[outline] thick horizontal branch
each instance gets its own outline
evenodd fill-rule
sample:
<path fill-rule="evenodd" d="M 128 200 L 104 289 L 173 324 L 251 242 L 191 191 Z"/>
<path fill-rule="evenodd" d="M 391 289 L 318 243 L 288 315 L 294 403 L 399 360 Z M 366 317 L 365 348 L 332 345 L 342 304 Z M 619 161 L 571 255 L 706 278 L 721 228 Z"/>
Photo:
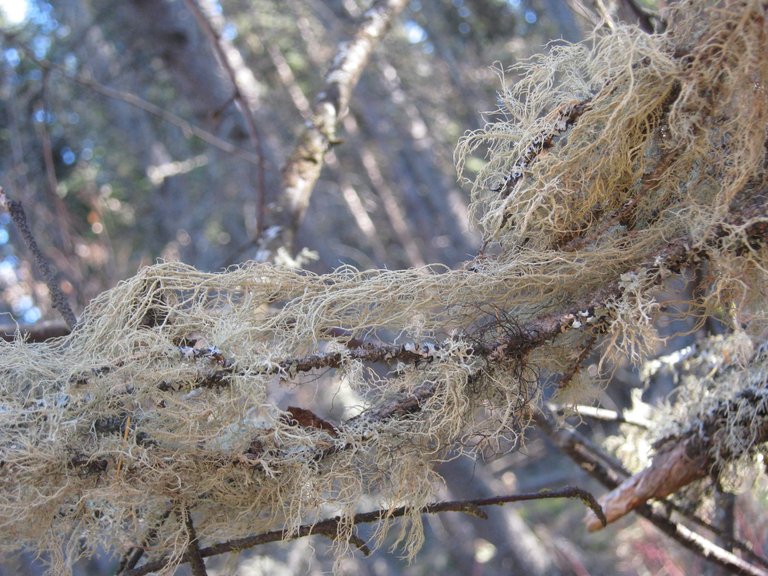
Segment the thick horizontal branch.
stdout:
<path fill-rule="evenodd" d="M 347 361 L 401 363 L 412 366 L 435 361 L 448 343 L 412 342 L 401 344 L 372 343 L 355 340 L 346 350 L 312 354 L 262 366 L 240 367 L 215 346 L 196 348 L 189 346 L 178 346 L 180 361 L 209 360 L 211 370 L 202 372 L 194 387 L 214 387 L 226 385 L 233 374 L 242 373 L 268 375 L 279 374 L 291 379 L 300 374 L 319 370 L 340 368 Z M 493 363 L 507 358 L 520 357 L 537 346 L 568 330 L 577 318 L 583 318 L 584 309 L 572 312 L 544 315 L 527 323 L 518 329 L 510 331 L 505 338 L 486 343 L 480 342 L 473 343 L 469 353 L 474 356 L 487 358 Z M 89 378 L 107 375 L 113 369 L 108 366 L 100 366 L 81 376 L 78 382 L 85 383 Z M 157 386 L 162 390 L 174 390 L 174 383 L 162 381 Z"/>
<path fill-rule="evenodd" d="M 570 310 L 543 315 L 514 330 L 504 338 L 494 342 L 474 344 L 472 353 L 494 362 L 510 356 L 519 356 L 572 328 L 577 321 L 581 323 L 586 318 L 593 321 L 602 320 L 594 317 L 595 310 L 603 308 L 608 300 L 621 295 L 622 289 L 620 282 L 616 281 L 597 290 L 587 299 L 572 306 Z M 398 344 L 366 343 L 353 338 L 347 341 L 347 350 L 313 354 L 302 357 L 285 359 L 276 364 L 260 367 L 249 367 L 248 374 L 282 374 L 289 377 L 319 369 L 339 368 L 345 361 L 356 360 L 367 362 L 402 362 L 409 365 L 432 361 L 440 350 L 440 344 L 430 342 Z M 724 242 L 732 233 L 730 227 L 721 227 L 713 232 L 703 248 L 694 251 L 685 240 L 670 243 L 637 267 L 645 276 L 659 283 L 665 271 L 679 273 L 693 262 L 706 257 L 706 245 L 714 246 Z M 180 358 L 209 358 L 212 369 L 202 374 L 195 386 L 207 387 L 224 385 L 239 368 L 216 347 L 198 349 L 179 345 Z M 730 224 L 737 227 L 755 218 L 764 211 L 765 197 L 768 191 L 761 191 L 752 196 L 731 215 Z M 736 250 L 748 250 L 768 244 L 768 224 L 757 220 L 738 233 L 744 241 L 744 246 L 735 246 Z M 82 374 L 82 380 L 108 373 L 112 367 L 103 366 L 91 369 L 91 374 Z M 173 389 L 173 383 L 162 382 L 158 385 L 163 389 Z M 350 336 L 341 334 L 342 342 Z"/>
<path fill-rule="evenodd" d="M 63 337 L 67 335 L 72 331 L 65 323 L 49 321 L 51 322 L 40 322 L 33 324 L 8 324 L 0 325 L 0 338 L 9 342 L 14 340 L 18 337 L 27 342 L 43 342 L 53 338 Z"/>
<path fill-rule="evenodd" d="M 622 288 L 618 281 L 607 285 L 593 293 L 589 299 L 574 306 L 571 310 L 543 315 L 507 332 L 504 338 L 495 341 L 473 343 L 470 354 L 485 359 L 489 365 L 523 357 L 537 347 L 572 329 L 576 322 L 588 318 L 599 322 L 603 318 L 594 318 L 595 310 L 603 307 L 606 301 L 621 295 Z M 438 342 L 396 344 L 368 343 L 355 340 L 347 350 L 314 354 L 260 367 L 248 367 L 247 374 L 280 374 L 288 378 L 316 370 L 339 368 L 346 361 L 401 363 L 415 367 L 435 361 L 443 348 Z M 391 398 L 359 414 L 340 426 L 353 424 L 360 419 L 376 424 L 418 413 L 421 409 L 438 390 L 439 382 L 426 382 L 413 390 Z M 195 387 L 212 387 L 227 386 L 232 375 L 245 370 L 229 359 L 217 347 L 199 348 L 180 346 L 180 360 L 208 360 L 212 368 L 202 371 Z M 661 277 L 660 269 L 678 272 L 684 269 L 688 263 L 704 256 L 691 250 L 683 241 L 668 245 L 637 268 L 649 277 L 658 281 Z M 746 238 L 748 242 L 764 243 L 765 228 L 759 223 L 748 228 Z M 110 368 L 100 367 L 83 376 L 82 381 L 108 373 Z M 317 450 L 316 457 L 321 458 L 337 450 L 324 447 Z M 161 390 L 174 390 L 176 384 L 163 381 L 157 384 Z M 114 426 L 104 432 L 120 432 L 122 419 L 118 417 Z M 725 228 L 714 236 L 716 242 L 729 232 Z M 622 477 L 614 485 L 621 483 Z"/>
<path fill-rule="evenodd" d="M 448 343 L 418 343 L 396 344 L 368 343 L 353 339 L 346 350 L 314 354 L 261 366 L 239 366 L 216 347 L 198 348 L 178 345 L 179 362 L 194 362 L 199 369 L 199 376 L 192 386 L 205 387 L 227 386 L 233 374 L 278 374 L 289 379 L 316 370 L 338 368 L 350 360 L 372 363 L 399 362 L 415 368 L 438 360 Z M 505 326 L 502 338 L 488 342 L 477 339 L 466 352 L 484 360 L 470 377 L 481 377 L 482 371 L 510 361 L 520 361 L 529 352 L 568 331 L 586 318 L 596 321 L 595 326 L 604 318 L 595 318 L 595 310 L 604 309 L 606 301 L 621 295 L 622 287 L 618 281 L 598 289 L 586 300 L 575 305 L 569 310 L 540 316 L 521 325 Z M 439 389 L 440 383 L 430 381 L 372 407 L 339 426 L 340 431 L 362 419 L 367 423 L 379 424 L 395 419 L 411 417 L 418 414 Z M 666 246 L 637 268 L 637 272 L 656 282 L 662 278 L 662 270 L 679 272 L 696 259 L 706 257 L 705 248 L 693 252 L 682 240 Z M 116 414 L 111 418 L 104 418 L 97 430 L 101 434 L 123 433 L 127 414 Z M 764 244 L 766 227 L 759 222 L 739 231 L 750 246 Z M 108 467 L 105 461 L 79 460 L 76 456 L 70 464 L 86 474 L 102 474 Z M 345 448 L 334 443 L 330 449 L 327 441 L 320 441 L 312 457 L 318 460 Z M 105 366 L 95 368 L 81 377 L 83 383 L 108 373 L 114 368 Z M 162 381 L 157 384 L 161 390 L 188 390 L 190 385 Z M 726 227 L 713 233 L 710 244 L 723 241 L 730 232 Z M 756 208 L 748 202 L 737 215 L 748 220 L 750 211 Z M 141 428 L 141 418 L 131 414 L 131 426 L 137 430 Z M 136 437 L 142 444 L 151 448 L 155 445 L 152 438 L 140 437 Z M 611 489 L 621 483 L 625 477 L 610 478 Z M 253 462 L 250 452 L 242 455 L 245 463 Z M 352 335 L 336 335 L 342 342 Z M 686 454 L 697 454 L 689 450 Z"/>
<path fill-rule="evenodd" d="M 574 487 L 566 487 L 561 489 L 480 499 L 440 502 L 428 505 L 417 511 L 422 514 L 433 514 L 447 512 L 461 512 L 485 518 L 484 507 L 502 505 L 509 503 L 538 500 L 568 498 L 580 500 L 597 515 L 603 514 L 593 495 L 587 491 Z M 342 518 L 336 517 L 311 524 L 303 525 L 290 533 L 280 530 L 237 539 L 200 549 L 200 556 L 204 558 L 231 552 L 237 552 L 271 542 L 293 540 L 317 534 L 325 535 L 331 538 L 339 537 Z M 401 517 L 415 512 L 413 508 L 401 507 L 391 511 L 381 510 L 356 514 L 352 520 L 354 525 L 373 523 Z M 167 564 L 168 558 L 161 558 L 124 573 L 124 576 L 142 576 L 161 569 Z M 193 559 L 186 554 L 181 562 L 188 562 Z"/>

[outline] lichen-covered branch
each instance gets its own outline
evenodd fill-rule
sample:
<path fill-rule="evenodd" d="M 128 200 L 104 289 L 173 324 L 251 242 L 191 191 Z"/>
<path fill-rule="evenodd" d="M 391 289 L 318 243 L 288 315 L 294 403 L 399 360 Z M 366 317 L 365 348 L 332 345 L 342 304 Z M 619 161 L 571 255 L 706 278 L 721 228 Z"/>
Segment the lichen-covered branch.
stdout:
<path fill-rule="evenodd" d="M 545 409 L 535 415 L 537 426 L 548 435 L 555 445 L 567 455 L 585 471 L 605 486 L 611 488 L 618 486 L 626 476 L 627 472 L 621 468 L 579 432 L 567 426 L 559 426 L 549 411 Z M 635 508 L 635 512 L 648 520 L 663 532 L 686 548 L 734 573 L 749 576 L 766 576 L 768 570 L 762 567 L 764 563 L 752 563 L 739 557 L 678 522 L 673 521 L 665 514 L 656 510 L 646 503 L 642 503 Z M 740 547 L 747 553 L 745 546 Z"/>
<path fill-rule="evenodd" d="M 650 467 L 622 482 L 622 484 L 600 499 L 609 523 L 615 522 L 639 506 L 653 499 L 662 499 L 694 481 L 709 475 L 711 459 L 707 451 L 692 443 L 683 442 L 656 454 L 653 463 Z M 602 528 L 593 518 L 588 518 L 587 527 L 591 532 Z"/>
<path fill-rule="evenodd" d="M 515 162 L 510 172 L 504 176 L 502 183 L 493 190 L 498 192 L 501 198 L 506 198 L 512 194 L 516 186 L 521 180 L 526 172 L 539 155 L 545 152 L 553 146 L 554 140 L 572 128 L 579 118 L 589 107 L 592 98 L 588 97 L 581 100 L 567 103 L 560 106 L 546 117 L 545 129 L 534 137 Z M 500 229 L 505 226 L 511 214 L 505 214 L 500 224 Z"/>
<path fill-rule="evenodd" d="M 491 446 L 515 446 L 541 405 L 544 382 L 561 381 L 557 400 L 566 404 L 592 390 L 582 366 L 592 348 L 600 354 L 597 369 L 604 377 L 617 360 L 640 362 L 652 351 L 667 278 L 683 278 L 688 267 L 706 262 L 713 281 L 689 303 L 692 316 L 727 311 L 729 324 L 753 345 L 768 325 L 765 303 L 768 271 L 765 133 L 768 122 L 768 103 L 758 87 L 768 84 L 765 4 L 743 1 L 722 12 L 708 2 L 675 4 L 672 34 L 658 36 L 620 27 L 587 46 L 557 46 L 547 58 L 525 64 L 519 84 L 501 96 L 507 116 L 466 139 L 458 156 L 488 145 L 488 160 L 474 185 L 472 210 L 494 248 L 466 267 L 360 271 L 348 266 L 323 275 L 256 263 L 211 275 L 174 262 L 151 266 L 93 301 L 69 337 L 37 345 L 0 341 L 0 519 L 2 546 L 68 551 L 72 563 L 82 548 L 141 543 L 171 502 L 182 502 L 193 515 L 202 555 L 207 543 L 237 541 L 249 534 L 279 533 L 286 539 L 321 521 L 328 506 L 340 511 L 341 520 L 322 533 L 356 545 L 353 522 L 366 495 L 376 494 L 388 514 L 403 509 L 406 552 L 413 556 L 421 541 L 420 511 L 433 499 L 437 463 L 457 453 L 474 454 Z M 404 2 L 375 3 L 354 40 L 341 51 L 286 176 L 285 231 L 294 232 L 355 82 L 374 45 Z M 330 383 L 338 392 L 331 415 L 303 401 L 286 408 L 285 387 Z M 156 552 L 174 563 L 186 557 L 189 527 L 169 516 Z M 677 539 L 741 571 L 750 568 L 665 519 L 654 520 Z M 763 438 L 759 427 L 726 428 L 729 447 L 709 457 L 726 461 Z M 748 405 L 747 396 L 724 395 L 742 411 L 725 410 L 723 418 L 735 425 Z M 613 465 L 599 466 L 612 488 L 625 478 Z M 694 438 L 680 426 L 669 438 Z M 512 172 L 509 189 L 493 189 Z M 738 430 L 756 433 L 745 440 Z"/>
<path fill-rule="evenodd" d="M 282 172 L 282 185 L 284 197 L 280 201 L 281 205 L 276 215 L 278 223 L 281 227 L 280 244 L 292 251 L 294 235 L 307 208 L 312 191 L 325 163 L 325 155 L 338 139 L 336 131 L 340 121 L 347 112 L 351 95 L 374 49 L 408 2 L 405 0 L 379 0 L 365 12 L 355 34 L 351 40 L 339 44 L 334 60 L 325 76 L 323 87 L 316 97 L 310 118 Z"/>
<path fill-rule="evenodd" d="M 721 466 L 751 452 L 757 447 L 768 440 L 768 381 L 766 377 L 766 352 L 761 352 L 753 359 L 747 372 L 736 369 L 727 370 L 718 378 L 723 380 L 722 389 L 726 390 L 718 403 L 690 421 L 682 424 L 687 430 L 658 442 L 657 450 L 649 466 L 626 480 L 600 499 L 609 522 L 614 522 L 649 500 L 664 498 L 693 482 L 719 472 Z M 586 520 L 589 530 L 597 530 L 602 527 L 593 516 Z M 726 396 L 728 389 L 739 390 L 736 381 L 746 381 L 748 386 L 730 396 Z"/>
<path fill-rule="evenodd" d="M 595 311 L 605 310 L 605 302 L 621 297 L 625 288 L 620 281 L 606 286 L 569 310 L 539 316 L 520 326 L 509 325 L 510 319 L 499 319 L 492 322 L 495 331 L 504 335 L 492 340 L 487 338 L 488 327 L 484 328 L 485 338 L 469 334 L 459 335 L 441 342 L 412 342 L 397 344 L 366 342 L 343 332 L 335 334 L 348 345 L 338 350 L 279 360 L 265 365 L 247 365 L 234 359 L 216 346 L 182 345 L 168 348 L 174 350 L 175 362 L 193 369 L 194 378 L 186 376 L 180 380 L 160 379 L 156 383 L 157 390 L 170 393 L 200 389 L 218 390 L 232 385 L 233 379 L 277 375 L 288 380 L 296 380 L 303 374 L 330 369 L 342 369 L 352 363 L 399 365 L 401 370 L 413 370 L 412 375 L 428 374 L 430 366 L 450 358 L 450 348 L 468 336 L 471 343 L 466 346 L 464 362 L 482 361 L 466 374 L 469 383 L 476 382 L 500 365 L 522 362 L 529 353 L 569 332 L 579 332 L 587 325 L 586 341 L 593 344 L 608 318 Z M 350 447 L 350 439 L 366 440 L 356 431 L 361 423 L 372 426 L 411 416 L 421 411 L 442 388 L 444 382 L 429 379 L 408 390 L 393 394 L 340 425 L 338 429 L 348 431 L 350 436 L 329 446 L 327 438 L 320 437 L 308 454 L 316 460 Z M 660 270 L 678 272 L 701 257 L 699 252 L 689 250 L 681 243 L 668 246 L 637 270 L 652 279 L 661 280 Z M 94 424 L 94 429 L 100 434 L 122 434 L 128 411 L 100 417 Z M 96 367 L 80 374 L 74 380 L 80 386 L 96 383 L 99 379 L 113 378 L 123 365 Z M 69 462 L 85 474 L 103 473 L 109 468 L 108 461 L 78 455 Z M 240 458 L 245 462 L 252 462 L 263 454 L 263 446 L 257 436 L 251 439 L 250 446 Z M 133 425 L 139 445 L 152 446 L 154 442 L 142 429 L 141 416 L 136 414 Z M 754 230 L 748 228 L 744 241 L 764 243 L 762 226 L 756 226 Z M 723 241 L 723 230 L 712 241 Z M 702 469 L 692 465 L 691 470 L 699 473 Z M 127 386 L 126 393 L 133 393 L 133 387 Z M 687 483 L 700 477 L 686 479 Z M 673 492 L 679 485 L 664 494 Z"/>

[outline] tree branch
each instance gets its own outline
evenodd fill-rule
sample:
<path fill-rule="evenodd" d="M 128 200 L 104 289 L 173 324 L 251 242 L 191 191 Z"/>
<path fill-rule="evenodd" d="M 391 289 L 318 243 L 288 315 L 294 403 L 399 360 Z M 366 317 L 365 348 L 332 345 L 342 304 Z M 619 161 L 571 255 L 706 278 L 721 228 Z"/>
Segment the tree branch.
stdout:
<path fill-rule="evenodd" d="M 277 217 L 280 228 L 279 243 L 293 253 L 295 234 L 307 208 L 312 191 L 324 165 L 325 154 L 337 143 L 336 128 L 347 111 L 351 94 L 368 62 L 374 48 L 388 30 L 395 19 L 407 4 L 407 0 L 379 0 L 365 13 L 355 35 L 350 41 L 339 43 L 332 66 L 325 76 L 324 86 L 315 99 L 311 116 L 282 172 L 282 186 L 284 193 Z"/>
<path fill-rule="evenodd" d="M 593 293 L 590 299 L 577 304 L 569 311 L 543 315 L 507 332 L 503 338 L 489 342 L 474 342 L 471 352 L 474 356 L 485 358 L 490 365 L 512 358 L 521 358 L 538 346 L 574 328 L 577 322 L 593 320 L 595 325 L 604 320 L 593 315 L 609 299 L 619 296 L 623 290 L 619 282 L 614 282 Z M 298 358 L 292 358 L 262 367 L 247 367 L 248 374 L 282 374 L 289 378 L 316 370 L 338 368 L 347 360 L 370 362 L 400 362 L 414 367 L 434 360 L 441 344 L 429 343 L 385 344 L 364 343 L 353 339 L 347 351 L 320 353 Z M 416 413 L 438 390 L 439 382 L 426 382 L 409 392 L 390 399 L 361 413 L 348 421 L 365 420 L 372 422 L 382 422 Z M 198 348 L 179 346 L 180 359 L 207 359 L 213 368 L 207 371 L 202 369 L 194 387 L 212 387 L 227 386 L 231 375 L 245 369 L 228 358 L 216 347 Z M 667 246 L 638 268 L 655 280 L 661 280 L 660 269 L 679 272 L 692 260 L 699 258 L 703 255 L 691 250 L 682 241 Z M 746 242 L 765 243 L 765 225 L 759 222 L 746 229 Z M 95 368 L 81 377 L 81 382 L 87 382 L 89 378 L 98 377 L 111 371 L 113 367 L 104 366 Z M 173 390 L 176 383 L 163 381 L 157 384 L 160 390 Z M 326 447 L 319 447 L 316 456 L 320 458 L 335 451 Z M 717 242 L 729 233 L 724 229 L 714 234 L 712 242 Z M 120 427 L 116 425 L 103 432 L 117 431 Z M 618 477 L 611 487 L 618 485 L 624 478 Z M 91 467 L 90 472 L 100 471 Z"/>
<path fill-rule="evenodd" d="M 581 500 L 588 508 L 598 515 L 603 513 L 592 494 L 582 489 L 574 487 L 566 487 L 562 489 L 480 499 L 440 502 L 428 505 L 417 511 L 421 514 L 433 514 L 452 511 L 465 513 L 485 518 L 482 508 L 510 503 L 536 500 L 568 498 Z M 240 551 L 271 542 L 294 540 L 315 534 L 321 534 L 334 538 L 339 536 L 342 519 L 335 517 L 312 524 L 304 524 L 290 534 L 277 530 L 221 543 L 200 549 L 200 557 L 208 557 L 235 551 Z M 354 525 L 372 523 L 402 517 L 415 511 L 411 508 L 401 507 L 391 511 L 383 510 L 356 514 L 352 520 Z M 125 572 L 125 576 L 142 576 L 161 569 L 167 564 L 168 558 L 163 558 L 149 562 L 138 568 Z M 185 554 L 181 562 L 190 562 L 189 555 Z M 364 546 L 357 545 L 365 552 Z"/>
<path fill-rule="evenodd" d="M 193 576 L 207 576 L 207 572 L 198 542 L 196 533 L 189 509 L 183 506 L 181 509 L 177 511 L 184 524 L 188 534 L 189 540 L 185 557 L 185 561 L 189 563 Z"/>
<path fill-rule="evenodd" d="M 203 32 L 209 40 L 218 60 L 232 83 L 234 91 L 233 98 L 245 121 L 250 141 L 256 153 L 257 159 L 257 196 L 256 200 L 257 208 L 257 219 L 255 237 L 259 237 L 263 228 L 266 187 L 265 180 L 265 173 L 264 150 L 253 108 L 256 101 L 256 96 L 238 77 L 246 74 L 255 85 L 255 79 L 252 73 L 245 65 L 241 55 L 234 45 L 224 40 L 219 29 L 212 20 L 210 15 L 198 4 L 197 0 L 185 0 L 185 4 L 194 16 Z"/>
<path fill-rule="evenodd" d="M 552 413 L 544 407 L 535 417 L 537 425 L 555 444 L 562 451 L 584 470 L 608 488 L 614 488 L 619 485 L 627 474 L 626 470 L 612 462 L 584 436 L 569 426 L 558 427 Z M 702 557 L 730 570 L 735 574 L 751 576 L 768 576 L 768 571 L 748 562 L 681 524 L 673 521 L 664 515 L 655 511 L 650 505 L 643 503 L 635 508 L 635 512 L 647 519 L 663 532 L 683 546 Z M 765 562 L 758 558 L 759 564 Z"/>
<path fill-rule="evenodd" d="M 699 418 L 694 430 L 679 438 L 668 441 L 660 448 L 647 468 L 629 478 L 600 499 L 610 523 L 614 522 L 647 501 L 666 497 L 693 482 L 709 475 L 718 463 L 735 459 L 741 455 L 732 453 L 721 441 L 728 427 L 742 426 L 753 434 L 753 442 L 745 450 L 768 440 L 768 391 L 764 383 L 760 390 L 748 389 L 733 398 L 724 401 L 706 416 Z M 587 517 L 587 526 L 591 532 L 602 527 L 594 517 Z M 745 401 L 756 407 L 756 411 L 745 415 L 740 406 Z"/>
<path fill-rule="evenodd" d="M 29 227 L 24 209 L 20 202 L 7 197 L 4 191 L 0 187 L 0 206 L 6 209 L 14 222 L 44 279 L 51 295 L 52 306 L 60 312 L 70 329 L 73 329 L 78 321 L 59 285 L 59 275 L 47 258 L 40 249 Z"/>
<path fill-rule="evenodd" d="M 565 416 L 572 415 L 602 421 L 620 423 L 625 423 L 643 429 L 650 429 L 653 425 L 652 421 L 639 417 L 628 417 L 623 413 L 608 409 L 585 405 L 569 406 L 567 410 L 564 407 L 549 403 L 547 407 L 559 416 Z"/>
<path fill-rule="evenodd" d="M 40 322 L 33 324 L 6 324 L 0 325 L 0 339 L 11 342 L 16 339 L 18 334 L 24 340 L 28 342 L 43 342 L 50 339 L 68 335 L 71 331 L 69 327 L 64 323 L 60 322 Z"/>

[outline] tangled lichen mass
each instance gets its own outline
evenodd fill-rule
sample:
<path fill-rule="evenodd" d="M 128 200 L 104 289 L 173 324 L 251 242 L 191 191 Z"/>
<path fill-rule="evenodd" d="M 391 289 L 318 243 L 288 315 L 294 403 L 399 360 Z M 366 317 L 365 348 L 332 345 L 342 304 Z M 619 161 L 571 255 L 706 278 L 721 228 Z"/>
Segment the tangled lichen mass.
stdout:
<path fill-rule="evenodd" d="M 657 287 L 695 260 L 708 260 L 715 282 L 695 305 L 698 315 L 727 309 L 731 324 L 756 341 L 765 337 L 766 234 L 766 151 L 768 55 L 764 3 L 747 1 L 738 3 L 680 2 L 668 16 L 668 32 L 654 35 L 623 27 L 579 45 L 558 46 L 515 69 L 522 79 L 501 93 L 501 114 L 479 132 L 467 135 L 457 150 L 459 171 L 470 154 L 487 147 L 488 162 L 473 184 L 473 213 L 492 248 L 465 268 L 361 271 L 346 267 L 324 276 L 261 264 L 245 265 L 212 275 L 175 262 L 153 265 L 94 300 L 71 335 L 48 344 L 0 343 L 0 541 L 4 550 L 30 548 L 50 553 L 57 572 L 100 545 L 119 550 L 144 545 L 149 530 L 159 535 L 152 548 L 168 557 L 168 571 L 181 559 L 190 536 L 181 518 L 191 512 L 200 540 L 215 542 L 282 528 L 287 537 L 300 526 L 336 514 L 349 519 L 372 494 L 379 508 L 411 507 L 414 511 L 402 535 L 411 554 L 421 541 L 419 508 L 430 502 L 438 461 L 489 443 L 514 442 L 527 426 L 542 392 L 536 377 L 548 376 L 567 398 L 588 394 L 578 365 L 580 350 L 601 347 L 605 362 L 621 354 L 639 362 L 653 345 Z M 330 368 L 354 393 L 347 420 L 330 422 L 305 407 L 278 406 L 270 391 Z M 344 543 L 354 531 L 350 523 L 337 536 Z"/>

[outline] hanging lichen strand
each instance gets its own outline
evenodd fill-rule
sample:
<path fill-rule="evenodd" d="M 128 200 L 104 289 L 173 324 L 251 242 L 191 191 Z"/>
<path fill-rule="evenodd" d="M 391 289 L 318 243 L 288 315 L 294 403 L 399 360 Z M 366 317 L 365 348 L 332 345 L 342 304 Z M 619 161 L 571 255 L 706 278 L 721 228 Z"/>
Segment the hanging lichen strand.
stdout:
<path fill-rule="evenodd" d="M 430 500 L 437 462 L 458 452 L 515 440 L 538 403 L 540 376 L 549 375 L 565 398 L 586 394 L 590 385 L 578 367 L 585 351 L 599 343 L 608 354 L 640 359 L 654 340 L 655 286 L 693 261 L 708 260 L 714 284 L 697 304 L 700 313 L 728 311 L 731 322 L 754 337 L 765 338 L 766 235 L 765 148 L 768 67 L 765 10 L 760 2 L 681 2 L 667 15 L 668 33 L 655 36 L 625 27 L 581 45 L 558 47 L 516 69 L 522 79 L 501 94 L 501 117 L 459 144 L 458 166 L 480 146 L 488 146 L 488 163 L 473 185 L 473 208 L 487 240 L 498 246 L 465 268 L 361 272 L 349 267 L 321 276 L 263 265 L 250 265 L 210 275 L 179 264 L 153 265 L 94 300 L 71 336 L 49 344 L 0 343 L 0 539 L 4 550 L 30 548 L 49 553 L 57 573 L 64 573 L 75 558 L 103 545 L 121 552 L 132 546 L 149 546 L 172 569 L 187 548 L 189 513 L 201 542 L 212 543 L 270 530 L 295 531 L 300 525 L 337 514 L 349 520 L 337 537 L 343 545 L 352 534 L 351 515 L 363 508 L 413 507 L 414 512 L 400 534 L 409 555 L 422 541 L 418 508 Z M 349 391 L 345 419 L 333 423 L 317 416 L 311 407 L 278 406 L 275 390 L 298 386 L 332 368 L 333 385 Z"/>

